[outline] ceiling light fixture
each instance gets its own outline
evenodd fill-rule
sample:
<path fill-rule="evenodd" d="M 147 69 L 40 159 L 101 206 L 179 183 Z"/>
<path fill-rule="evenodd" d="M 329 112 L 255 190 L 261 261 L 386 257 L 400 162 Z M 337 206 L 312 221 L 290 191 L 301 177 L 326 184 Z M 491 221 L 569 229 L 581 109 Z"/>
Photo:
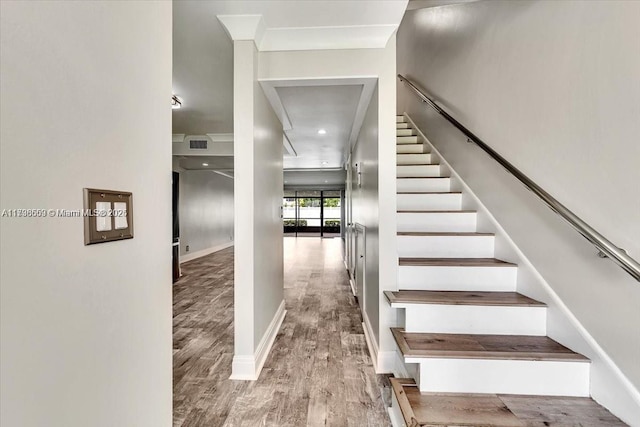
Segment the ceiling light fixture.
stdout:
<path fill-rule="evenodd" d="M 329 163 L 327 161 L 323 161 L 322 164 L 322 165 L 326 165 Z"/>
<path fill-rule="evenodd" d="M 324 129 L 319 129 L 318 132 L 319 135 L 324 135 L 328 132 Z"/>
<path fill-rule="evenodd" d="M 171 101 L 171 105 L 172 109 L 177 109 L 181 108 L 182 104 L 182 100 L 175 95 L 172 95 Z"/>
<path fill-rule="evenodd" d="M 209 166 L 209 164 L 207 163 L 202 163 L 202 166 L 207 167 L 205 166 Z"/>

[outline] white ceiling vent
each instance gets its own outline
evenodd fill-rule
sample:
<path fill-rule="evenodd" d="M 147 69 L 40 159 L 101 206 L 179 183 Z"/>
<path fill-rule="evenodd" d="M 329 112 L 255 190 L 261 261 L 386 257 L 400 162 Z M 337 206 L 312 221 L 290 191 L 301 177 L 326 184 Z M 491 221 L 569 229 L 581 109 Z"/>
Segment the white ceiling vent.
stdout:
<path fill-rule="evenodd" d="M 189 136 L 188 138 L 187 136 L 187 141 L 185 141 L 189 143 L 189 149 L 194 150 L 207 150 L 208 148 L 208 144 L 209 140 L 207 136 Z"/>
<path fill-rule="evenodd" d="M 206 140 L 190 140 L 190 149 L 207 149 L 207 145 L 208 141 Z"/>

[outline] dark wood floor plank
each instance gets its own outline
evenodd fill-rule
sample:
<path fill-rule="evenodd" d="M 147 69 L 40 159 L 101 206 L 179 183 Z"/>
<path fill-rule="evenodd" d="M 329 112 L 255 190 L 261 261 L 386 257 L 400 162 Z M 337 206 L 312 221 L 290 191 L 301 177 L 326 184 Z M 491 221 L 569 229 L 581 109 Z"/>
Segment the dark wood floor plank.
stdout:
<path fill-rule="evenodd" d="M 183 276 L 174 287 L 174 427 L 211 427 L 270 426 L 274 427 L 325 426 L 389 427 L 390 423 L 381 396 L 381 387 L 389 380 L 375 374 L 366 345 L 359 308 L 351 292 L 342 260 L 342 247 L 339 239 L 289 238 L 285 240 L 285 299 L 287 314 L 259 379 L 254 382 L 229 380 L 233 355 L 233 252 L 232 248 L 183 264 Z"/>

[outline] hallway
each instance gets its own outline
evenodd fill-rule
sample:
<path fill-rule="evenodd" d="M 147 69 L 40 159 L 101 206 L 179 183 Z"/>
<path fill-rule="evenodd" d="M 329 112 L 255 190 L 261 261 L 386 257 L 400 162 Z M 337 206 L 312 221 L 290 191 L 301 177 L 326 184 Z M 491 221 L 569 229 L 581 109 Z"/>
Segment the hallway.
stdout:
<path fill-rule="evenodd" d="M 188 427 L 197 426 L 327 426 L 387 427 L 389 422 L 381 396 L 381 385 L 387 385 L 386 378 L 375 374 L 369 356 L 362 328 L 360 313 L 350 289 L 342 258 L 341 239 L 284 238 L 286 317 L 258 381 L 252 382 L 229 380 L 233 355 L 233 247 L 183 264 L 183 276 L 174 287 L 174 374 L 174 426 Z"/>

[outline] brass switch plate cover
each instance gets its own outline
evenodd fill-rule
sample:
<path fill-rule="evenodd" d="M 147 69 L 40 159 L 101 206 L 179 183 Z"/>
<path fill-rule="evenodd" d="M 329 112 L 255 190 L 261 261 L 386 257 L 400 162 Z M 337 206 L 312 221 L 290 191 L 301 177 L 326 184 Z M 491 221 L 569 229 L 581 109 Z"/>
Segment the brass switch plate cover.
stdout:
<path fill-rule="evenodd" d="M 84 207 L 85 211 L 84 220 L 84 239 L 85 245 L 89 245 L 108 242 L 133 238 L 133 201 L 131 192 L 84 188 Z M 111 230 L 107 231 L 97 231 L 95 210 L 96 211 L 96 202 L 110 202 L 113 210 L 114 203 L 126 203 L 126 211 L 127 227 L 122 229 L 115 230 L 115 218 L 111 216 Z"/>

